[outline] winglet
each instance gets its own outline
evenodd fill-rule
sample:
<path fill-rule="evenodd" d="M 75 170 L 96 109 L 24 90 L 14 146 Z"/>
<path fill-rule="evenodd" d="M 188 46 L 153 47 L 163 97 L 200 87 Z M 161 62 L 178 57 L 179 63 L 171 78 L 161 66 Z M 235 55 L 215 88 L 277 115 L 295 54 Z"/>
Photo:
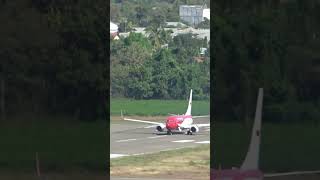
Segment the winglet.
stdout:
<path fill-rule="evenodd" d="M 263 88 L 259 88 L 259 91 L 258 96 L 256 109 L 254 122 L 250 144 L 249 149 L 247 153 L 246 157 L 240 169 L 243 170 L 258 170 L 259 168 L 259 154 L 260 146 L 261 126 L 262 111 L 263 101 Z"/>
<path fill-rule="evenodd" d="M 185 115 L 191 115 L 192 101 L 192 88 L 190 91 L 190 95 L 189 100 L 188 107 L 186 112 Z"/>

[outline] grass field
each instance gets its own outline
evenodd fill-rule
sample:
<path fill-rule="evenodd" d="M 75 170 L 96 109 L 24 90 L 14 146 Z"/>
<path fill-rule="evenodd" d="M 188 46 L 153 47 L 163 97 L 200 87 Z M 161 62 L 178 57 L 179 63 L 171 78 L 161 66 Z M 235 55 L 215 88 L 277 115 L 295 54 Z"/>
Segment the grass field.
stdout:
<path fill-rule="evenodd" d="M 0 144 L 1 149 L 0 158 L 0 167 L 1 171 L 17 171 L 29 173 L 30 172 L 35 173 L 35 155 L 38 151 L 40 162 L 40 167 L 43 172 L 66 172 L 70 171 L 95 172 L 104 172 L 106 167 L 106 162 L 109 156 L 107 153 L 107 147 L 106 122 L 80 122 L 46 121 L 36 121 L 18 122 L 0 123 Z"/>
<path fill-rule="evenodd" d="M 186 112 L 188 101 L 186 100 L 140 100 L 120 99 L 111 99 L 110 103 L 111 103 L 110 115 L 120 115 L 121 109 L 125 115 L 151 116 L 168 115 L 168 113 L 177 114 L 182 114 Z M 192 101 L 192 115 L 209 115 L 210 102 L 208 101 Z"/>
<path fill-rule="evenodd" d="M 185 148 L 177 150 L 164 151 L 162 152 L 151 154 L 135 156 L 124 157 L 116 159 L 112 159 L 111 162 L 110 172 L 111 176 L 139 177 L 143 177 L 148 176 L 165 178 L 166 177 L 171 178 L 190 179 L 205 180 L 209 179 L 210 161 L 210 145 L 203 145 L 198 147 L 192 148 Z"/>
<path fill-rule="evenodd" d="M 280 172 L 302 170 L 320 170 L 320 127 L 306 124 L 277 124 L 263 123 L 261 135 L 262 137 L 260 153 L 260 163 L 261 169 L 265 172 Z M 214 167 L 217 168 L 220 166 L 223 168 L 239 167 L 244 159 L 248 148 L 251 134 L 251 127 L 244 127 L 236 123 L 215 123 L 212 135 L 213 150 L 212 151 L 214 155 L 212 158 Z"/>

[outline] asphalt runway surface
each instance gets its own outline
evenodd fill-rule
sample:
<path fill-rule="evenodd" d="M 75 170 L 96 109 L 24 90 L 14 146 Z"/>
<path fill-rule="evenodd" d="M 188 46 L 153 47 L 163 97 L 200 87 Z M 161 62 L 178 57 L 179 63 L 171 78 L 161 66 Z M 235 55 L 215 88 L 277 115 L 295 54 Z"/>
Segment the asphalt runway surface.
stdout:
<path fill-rule="evenodd" d="M 183 133 L 178 133 L 171 135 L 167 135 L 166 132 L 158 132 L 155 126 L 150 128 L 150 124 L 120 120 L 111 120 L 110 137 L 110 157 L 111 159 L 120 157 L 125 156 L 146 154 L 159 152 L 162 151 L 178 149 L 188 147 L 194 147 L 198 146 L 202 144 L 210 144 L 210 128 L 206 127 L 200 128 L 199 132 L 192 135 L 186 135 Z M 194 123 L 202 124 L 209 122 L 209 118 L 194 119 Z M 165 118 L 163 121 L 158 122 L 165 122 Z"/>
<path fill-rule="evenodd" d="M 175 179 L 161 178 L 163 179 L 157 178 L 127 178 L 115 177 L 111 177 L 111 180 L 184 180 L 182 179 Z"/>

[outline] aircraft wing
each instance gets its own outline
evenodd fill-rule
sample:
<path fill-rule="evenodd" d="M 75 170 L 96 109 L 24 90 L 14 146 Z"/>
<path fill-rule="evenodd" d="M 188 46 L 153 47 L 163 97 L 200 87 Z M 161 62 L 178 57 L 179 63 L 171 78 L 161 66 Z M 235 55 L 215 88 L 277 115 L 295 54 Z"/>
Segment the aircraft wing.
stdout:
<path fill-rule="evenodd" d="M 210 115 L 205 115 L 201 116 L 192 116 L 192 118 L 199 118 L 210 117 Z"/>
<path fill-rule="evenodd" d="M 149 121 L 135 119 L 123 118 L 124 120 L 129 121 L 138 122 L 151 124 L 158 125 L 163 125 L 165 124 L 157 122 Z"/>
<path fill-rule="evenodd" d="M 193 124 L 199 127 L 210 127 L 210 124 Z"/>
<path fill-rule="evenodd" d="M 210 127 L 210 126 L 209 122 L 208 124 L 198 124 L 184 125 L 183 124 L 178 126 L 182 127 L 181 128 L 187 129 L 193 127 L 191 126 L 204 127 Z"/>

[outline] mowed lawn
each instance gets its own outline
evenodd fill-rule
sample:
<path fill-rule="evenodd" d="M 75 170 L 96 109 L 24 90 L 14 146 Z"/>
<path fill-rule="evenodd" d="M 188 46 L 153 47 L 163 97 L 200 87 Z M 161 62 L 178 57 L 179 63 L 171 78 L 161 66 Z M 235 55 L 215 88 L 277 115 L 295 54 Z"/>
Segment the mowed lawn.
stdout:
<path fill-rule="evenodd" d="M 111 176 L 136 177 L 142 177 L 146 176 L 159 177 L 171 179 L 173 178 L 186 179 L 208 180 L 210 172 L 210 145 L 201 145 L 196 147 L 190 148 L 185 148 L 174 150 L 164 151 L 155 153 L 136 156 L 129 156 L 111 160 L 111 164 L 110 171 Z"/>
<path fill-rule="evenodd" d="M 36 152 L 38 152 L 40 163 L 40 167 L 43 172 L 57 172 L 74 171 L 103 172 L 106 167 L 106 162 L 109 157 L 107 149 L 108 145 L 107 144 L 106 123 L 101 121 L 97 122 L 79 122 L 52 121 L 38 120 L 33 122 L 32 121 L 20 122 L 0 123 L 0 167 L 1 171 L 9 170 L 10 171 L 14 170 L 28 172 L 35 172 L 35 162 Z"/>
<path fill-rule="evenodd" d="M 262 170 L 266 172 L 281 172 L 303 170 L 320 170 L 320 127 L 310 124 L 281 124 L 263 123 L 261 134 L 262 137 L 260 153 L 260 165 Z M 251 135 L 251 127 L 246 127 L 242 126 L 238 123 L 215 123 L 215 124 L 211 132 L 212 136 L 212 148 L 211 150 L 213 154 L 212 161 L 214 167 L 219 169 L 219 166 L 223 168 L 239 167 L 245 158 L 248 148 Z"/>
<path fill-rule="evenodd" d="M 125 115 L 130 115 L 149 116 L 168 115 L 168 113 L 175 114 L 184 114 L 187 108 L 188 100 L 142 100 L 120 99 L 111 99 L 110 102 L 111 106 L 110 113 L 115 116 L 120 115 L 122 110 Z M 208 115 L 210 107 L 210 101 L 192 101 L 192 115 Z"/>

